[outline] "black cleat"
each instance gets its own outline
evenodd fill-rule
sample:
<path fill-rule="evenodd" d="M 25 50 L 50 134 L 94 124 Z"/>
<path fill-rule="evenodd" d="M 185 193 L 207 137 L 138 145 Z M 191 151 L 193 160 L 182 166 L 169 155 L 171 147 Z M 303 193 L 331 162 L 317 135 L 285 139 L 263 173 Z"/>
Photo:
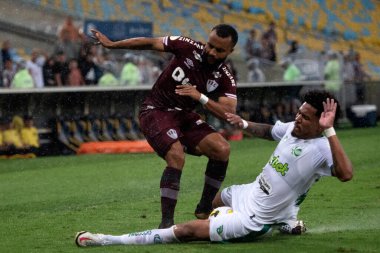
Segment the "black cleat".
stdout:
<path fill-rule="evenodd" d="M 208 219 L 210 214 L 212 210 L 211 206 L 210 208 L 204 208 L 200 206 L 202 205 L 198 204 L 195 210 L 194 215 L 195 215 L 197 219 Z"/>

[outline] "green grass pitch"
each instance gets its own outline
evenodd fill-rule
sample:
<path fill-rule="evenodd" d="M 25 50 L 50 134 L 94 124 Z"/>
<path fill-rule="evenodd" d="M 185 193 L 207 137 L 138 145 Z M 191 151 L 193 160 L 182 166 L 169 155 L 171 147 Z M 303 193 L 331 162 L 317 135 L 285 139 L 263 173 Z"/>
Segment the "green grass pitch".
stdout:
<path fill-rule="evenodd" d="M 380 127 L 364 129 L 345 129 L 336 131 L 354 165 L 354 180 L 343 184 L 335 178 L 324 178 L 313 187 L 301 207 L 299 218 L 305 221 L 309 231 L 303 236 L 287 236 L 276 233 L 272 236 L 252 243 L 230 244 L 213 244 L 205 242 L 170 245 L 132 246 L 116 246 L 82 249 L 75 246 L 73 239 L 76 232 L 82 230 L 105 233 L 118 234 L 149 229 L 158 227 L 160 218 L 159 181 L 165 162 L 153 154 L 95 155 L 56 157 L 48 157 L 25 160 L 0 160 L 0 233 L 1 237 L 0 252 L 150 252 L 154 253 L 173 252 L 347 252 L 380 252 Z M 232 150 L 228 172 L 223 186 L 252 182 L 268 159 L 277 143 L 254 138 L 231 143 Z M 176 211 L 176 223 L 193 219 L 193 212 L 201 194 L 206 158 L 200 158 L 187 156 L 181 183 L 181 190 Z"/>

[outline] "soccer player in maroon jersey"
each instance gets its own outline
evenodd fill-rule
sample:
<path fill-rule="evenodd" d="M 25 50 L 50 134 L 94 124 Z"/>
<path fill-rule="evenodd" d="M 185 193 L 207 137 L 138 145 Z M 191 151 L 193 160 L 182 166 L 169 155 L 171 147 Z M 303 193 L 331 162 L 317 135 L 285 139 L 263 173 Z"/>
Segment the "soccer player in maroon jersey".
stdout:
<path fill-rule="evenodd" d="M 212 127 L 202 120 L 199 114 L 193 111 L 199 103 L 206 109 L 219 118 L 225 119 L 225 112 L 235 113 L 237 104 L 235 79 L 224 62 L 228 55 L 232 53 L 238 39 L 237 31 L 231 26 L 226 24 L 219 24 L 212 29 L 206 44 L 181 36 L 171 36 L 151 38 L 134 38 L 117 41 L 111 41 L 103 34 L 96 30 L 91 30 L 98 43 L 107 48 L 114 49 L 153 50 L 172 53 L 174 56 L 155 83 L 150 93 L 141 106 L 139 116 L 140 126 L 147 140 L 156 152 L 160 156 L 166 161 L 167 165 L 163 172 L 160 183 L 162 220 L 159 228 L 166 228 L 174 225 L 174 212 L 180 187 L 180 180 L 185 161 L 185 152 L 192 155 L 206 155 L 209 159 L 206 169 L 204 186 L 201 198 L 195 210 L 195 216 L 200 219 L 207 219 L 212 209 L 212 201 L 221 186 L 226 174 L 230 151 L 229 143 Z"/>

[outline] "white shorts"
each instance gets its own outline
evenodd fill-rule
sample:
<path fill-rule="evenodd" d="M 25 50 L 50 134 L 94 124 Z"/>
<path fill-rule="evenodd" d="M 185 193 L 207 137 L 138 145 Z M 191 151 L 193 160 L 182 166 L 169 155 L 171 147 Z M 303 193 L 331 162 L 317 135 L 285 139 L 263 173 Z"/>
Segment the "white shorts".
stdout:
<path fill-rule="evenodd" d="M 249 216 L 249 214 L 244 213 L 244 210 L 240 210 L 238 205 L 234 204 L 235 200 L 233 202 L 234 196 L 237 201 L 239 194 L 241 194 L 245 187 L 249 187 L 249 185 L 235 185 L 227 188 L 222 191 L 221 196 L 223 203 L 227 206 L 232 207 L 233 213 L 218 216 L 210 220 L 210 240 L 215 242 L 228 241 L 235 241 L 239 242 L 246 241 L 252 241 L 258 237 L 271 232 L 271 225 L 261 224 L 255 220 L 255 217 Z"/>

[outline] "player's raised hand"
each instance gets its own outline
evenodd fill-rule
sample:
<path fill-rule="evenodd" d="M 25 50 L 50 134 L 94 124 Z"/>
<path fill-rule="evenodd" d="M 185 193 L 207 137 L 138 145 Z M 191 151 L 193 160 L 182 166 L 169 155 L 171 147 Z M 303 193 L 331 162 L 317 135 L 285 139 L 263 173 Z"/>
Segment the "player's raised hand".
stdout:
<path fill-rule="evenodd" d="M 95 29 L 91 29 L 91 31 L 93 35 L 93 37 L 96 41 L 96 43 L 100 44 L 107 48 L 113 47 L 112 46 L 113 42 L 106 36 L 102 33 Z"/>
<path fill-rule="evenodd" d="M 322 113 L 319 122 L 320 126 L 324 129 L 326 129 L 332 127 L 333 127 L 336 113 L 337 105 L 337 104 L 334 100 L 334 99 L 327 98 L 326 102 L 323 102 L 324 111 Z"/>

